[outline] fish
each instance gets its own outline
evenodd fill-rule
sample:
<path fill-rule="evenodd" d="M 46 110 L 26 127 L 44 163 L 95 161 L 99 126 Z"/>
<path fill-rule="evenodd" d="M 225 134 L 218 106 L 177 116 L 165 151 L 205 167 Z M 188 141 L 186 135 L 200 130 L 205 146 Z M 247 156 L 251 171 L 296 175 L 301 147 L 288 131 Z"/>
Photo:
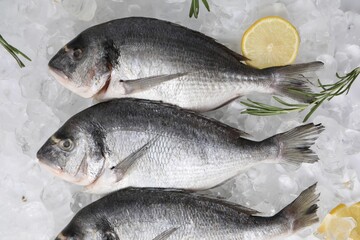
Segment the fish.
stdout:
<path fill-rule="evenodd" d="M 67 181 L 83 186 L 85 191 L 102 194 L 129 187 L 176 188 L 194 190 L 210 189 L 227 181 L 253 165 L 264 162 L 286 164 L 293 166 L 298 166 L 303 163 L 312 163 L 318 161 L 318 156 L 310 148 L 324 128 L 321 124 L 315 125 L 311 123 L 297 127 L 287 132 L 276 135 L 258 142 L 249 140 L 245 132 L 204 116 L 199 113 L 182 109 L 177 106 L 153 101 L 140 99 L 124 98 L 96 104 L 80 112 L 72 117 L 51 136 L 37 152 L 37 158 L 41 164 L 58 176 Z"/>
<path fill-rule="evenodd" d="M 212 38 L 201 33 L 173 23 L 157 19 L 140 17 L 131 17 L 111 21 L 94 26 L 85 30 L 69 42 L 54 55 L 48 64 L 50 72 L 64 87 L 85 98 L 94 98 L 99 101 L 104 101 L 116 98 L 138 98 L 166 102 L 187 109 L 202 112 L 213 110 L 223 106 L 236 99 L 254 92 L 286 96 L 301 102 L 311 102 L 315 99 L 310 95 L 311 91 L 307 75 L 316 71 L 322 67 L 323 63 L 318 61 L 263 69 L 257 69 L 242 63 L 247 58 L 229 49 Z"/>
<path fill-rule="evenodd" d="M 101 240 L 105 239 L 118 240 L 122 239 L 157 240 L 203 239 L 208 240 L 212 239 L 243 240 L 269 240 L 290 235 L 302 229 L 315 223 L 319 220 L 316 214 L 318 207 L 317 203 L 319 196 L 316 192 L 316 183 L 305 190 L 291 203 L 273 216 L 263 216 L 257 211 L 234 203 L 208 196 L 184 191 L 164 189 L 145 189 L 130 188 L 112 193 L 90 204 L 79 211 L 56 238 L 56 240 Z"/>

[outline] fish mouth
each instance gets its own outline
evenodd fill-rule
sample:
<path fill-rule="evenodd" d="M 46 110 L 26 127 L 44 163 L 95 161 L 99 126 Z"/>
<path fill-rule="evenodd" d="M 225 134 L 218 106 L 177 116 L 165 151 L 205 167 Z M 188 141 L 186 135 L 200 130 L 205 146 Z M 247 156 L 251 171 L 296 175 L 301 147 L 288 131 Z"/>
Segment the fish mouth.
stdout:
<path fill-rule="evenodd" d="M 88 98 L 92 97 L 92 95 L 88 88 L 84 87 L 75 86 L 70 77 L 68 76 L 62 71 L 58 69 L 51 66 L 49 66 L 49 71 L 52 76 L 63 86 L 69 90 L 81 96 L 81 97 Z"/>
<path fill-rule="evenodd" d="M 58 69 L 51 66 L 49 66 L 49 71 L 52 76 L 63 85 L 64 85 L 66 88 L 69 83 L 69 77 L 62 71 Z"/>
<path fill-rule="evenodd" d="M 76 184 L 77 184 L 83 180 L 75 177 L 77 176 L 68 175 L 70 174 L 65 173 L 61 167 L 54 164 L 46 160 L 39 158 L 38 159 L 38 160 L 40 164 L 43 168 L 47 170 L 53 174 L 57 177 L 69 182 Z"/>
<path fill-rule="evenodd" d="M 38 161 L 40 165 L 57 176 L 58 177 L 63 178 L 64 173 L 62 168 L 61 167 L 51 163 L 51 162 L 48 161 L 40 158 L 38 158 Z"/>
<path fill-rule="evenodd" d="M 69 90 L 75 93 L 84 98 L 89 98 L 93 97 L 96 99 L 98 94 L 103 95 L 105 94 L 110 84 L 110 75 L 108 78 L 105 82 L 104 84 L 96 94 L 93 89 L 92 91 L 90 87 L 82 86 L 76 86 L 72 80 L 71 77 L 67 76 L 64 72 L 56 68 L 49 65 L 49 71 L 52 76 L 63 86 Z"/>

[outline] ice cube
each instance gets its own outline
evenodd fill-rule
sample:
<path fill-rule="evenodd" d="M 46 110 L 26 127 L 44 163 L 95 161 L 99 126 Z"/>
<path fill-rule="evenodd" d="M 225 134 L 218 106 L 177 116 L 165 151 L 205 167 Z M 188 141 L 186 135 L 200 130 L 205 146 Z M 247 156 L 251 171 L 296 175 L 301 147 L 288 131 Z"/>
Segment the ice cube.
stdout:
<path fill-rule="evenodd" d="M 291 177 L 288 175 L 284 174 L 279 176 L 280 190 L 281 192 L 286 193 L 294 194 L 295 193 L 298 191 L 298 187 L 296 181 Z"/>
<path fill-rule="evenodd" d="M 318 72 L 318 76 L 322 83 L 332 83 L 336 81 L 337 81 L 336 75 L 337 71 L 337 62 L 334 56 L 327 54 L 323 54 L 316 58 L 318 59 L 315 59 L 324 63 L 324 67 Z"/>
<path fill-rule="evenodd" d="M 253 10 L 257 12 L 256 14 L 258 18 L 262 17 L 273 16 L 278 16 L 287 19 L 289 19 L 289 16 L 288 11 L 285 4 L 283 3 L 276 2 L 268 5 L 258 7 Z"/>
<path fill-rule="evenodd" d="M 181 3 L 186 2 L 186 0 L 166 0 L 167 3 Z"/>
<path fill-rule="evenodd" d="M 359 1 L 347 0 L 342 0 L 341 3 L 341 9 L 344 11 L 351 11 L 355 12 L 360 13 L 360 3 Z"/>
<path fill-rule="evenodd" d="M 339 7 L 340 7 L 341 0 L 319 0 L 315 1 L 317 8 L 325 14 L 333 14 L 334 11 L 339 11 Z"/>
<path fill-rule="evenodd" d="M 354 110 L 350 113 L 349 118 L 349 122 L 348 127 L 355 130 L 360 131 L 360 105 L 358 104 Z"/>
<path fill-rule="evenodd" d="M 71 210 L 76 213 L 77 212 L 84 207 L 92 202 L 93 202 L 97 200 L 103 196 L 101 195 L 94 195 L 87 193 L 77 191 L 73 194 L 72 199 L 70 206 Z"/>
<path fill-rule="evenodd" d="M 343 141 L 345 153 L 349 155 L 356 154 L 360 152 L 360 140 L 359 142 L 360 136 L 360 131 L 349 129 L 348 129 L 344 131 L 344 134 Z"/>
<path fill-rule="evenodd" d="M 62 0 L 62 5 L 66 11 L 67 11 L 74 16 L 81 20 L 86 21 L 90 21 L 94 16 L 97 8 L 97 4 L 95 0 Z"/>

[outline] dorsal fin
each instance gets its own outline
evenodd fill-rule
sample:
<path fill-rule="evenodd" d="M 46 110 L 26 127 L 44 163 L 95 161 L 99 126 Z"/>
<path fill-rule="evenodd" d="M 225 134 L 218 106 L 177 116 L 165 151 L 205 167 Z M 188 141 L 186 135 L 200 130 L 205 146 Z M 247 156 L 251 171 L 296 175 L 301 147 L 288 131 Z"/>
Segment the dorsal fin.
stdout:
<path fill-rule="evenodd" d="M 210 199 L 214 202 L 219 203 L 223 205 L 233 209 L 239 212 L 249 215 L 256 215 L 261 214 L 259 211 L 243 206 L 239 204 L 228 201 L 223 198 L 207 194 L 203 193 L 195 192 L 187 192 L 194 196 L 199 198 L 203 198 Z M 187 191 L 182 191 L 185 192 Z"/>
<path fill-rule="evenodd" d="M 232 56 L 239 61 L 246 61 L 251 60 L 230 49 L 224 45 L 220 43 L 215 39 L 204 34 L 200 32 L 186 27 L 175 23 L 162 20 L 159 21 L 161 21 L 166 22 L 176 27 L 177 27 L 191 31 L 194 35 L 206 41 L 215 45 Z M 159 19 L 156 19 L 154 20 L 158 20 Z"/>
<path fill-rule="evenodd" d="M 213 38 L 206 35 L 200 32 L 181 25 L 176 23 L 170 22 L 166 20 L 159 19 L 146 17 L 127 17 L 129 18 L 125 18 L 113 20 L 88 28 L 87 30 L 91 29 L 95 29 L 97 26 L 102 25 L 110 25 L 117 21 L 132 20 L 152 21 L 156 22 L 153 24 L 156 25 L 160 23 L 168 24 L 170 26 L 177 28 L 178 32 L 183 30 L 189 33 L 193 34 L 193 36 L 203 40 L 208 43 L 214 45 L 212 46 L 216 47 L 230 55 L 239 61 L 243 61 L 250 60 L 240 54 L 235 52 L 219 42 Z"/>
<path fill-rule="evenodd" d="M 262 213 L 258 211 L 241 205 L 236 203 L 230 202 L 226 200 L 223 198 L 208 194 L 204 193 L 196 192 L 194 192 L 190 190 L 179 189 L 165 188 L 149 188 L 143 189 L 133 188 L 131 187 L 126 189 L 129 191 L 140 191 L 144 190 L 144 191 L 165 192 L 172 192 L 186 195 L 190 195 L 195 198 L 210 201 L 214 203 L 220 204 L 224 206 L 228 207 L 242 213 L 249 215 L 257 215 Z"/>

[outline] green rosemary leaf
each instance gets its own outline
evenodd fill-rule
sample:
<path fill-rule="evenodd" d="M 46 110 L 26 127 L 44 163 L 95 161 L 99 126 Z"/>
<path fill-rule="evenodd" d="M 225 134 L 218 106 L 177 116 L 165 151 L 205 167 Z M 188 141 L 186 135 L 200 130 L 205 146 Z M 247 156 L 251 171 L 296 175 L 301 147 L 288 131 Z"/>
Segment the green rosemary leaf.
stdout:
<path fill-rule="evenodd" d="M 194 10 L 194 17 L 197 18 L 198 18 L 199 10 L 199 0 L 194 0 L 194 5 L 195 3 L 194 7 L 195 5 Z"/>
<path fill-rule="evenodd" d="M 17 54 L 20 55 L 26 59 L 30 61 L 32 60 L 26 55 L 16 48 L 11 45 L 0 35 L 0 43 L 14 58 L 17 62 L 20 67 L 25 67 L 24 63 L 23 63 L 17 55 Z"/>
<path fill-rule="evenodd" d="M 208 0 L 202 0 L 203 3 L 207 10 L 210 12 L 210 7 L 207 1 Z"/>
<path fill-rule="evenodd" d="M 309 105 L 307 104 L 291 104 L 286 102 L 279 98 L 275 96 L 273 96 L 274 99 L 281 104 L 286 106 L 302 108 L 300 107 L 306 107 Z"/>
<path fill-rule="evenodd" d="M 326 98 L 323 99 L 319 102 L 314 105 L 309 112 L 305 117 L 303 120 L 303 122 L 306 122 L 315 111 L 316 111 Z"/>
<path fill-rule="evenodd" d="M 196 18 L 198 18 L 199 12 L 200 11 L 199 0 L 192 0 L 189 13 L 189 15 L 190 19 L 193 15 Z M 210 11 L 210 7 L 207 1 L 208 0 L 202 0 L 202 2 L 207 10 Z"/>
<path fill-rule="evenodd" d="M 190 8 L 189 17 L 191 18 L 194 14 L 194 1 L 196 0 L 192 0 L 191 7 Z"/>

